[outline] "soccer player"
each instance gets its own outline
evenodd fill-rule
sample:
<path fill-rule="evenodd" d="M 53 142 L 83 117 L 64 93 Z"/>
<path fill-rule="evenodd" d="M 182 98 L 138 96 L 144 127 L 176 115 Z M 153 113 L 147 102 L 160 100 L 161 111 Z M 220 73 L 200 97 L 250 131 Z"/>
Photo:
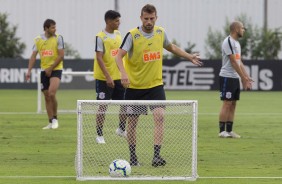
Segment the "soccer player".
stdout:
<path fill-rule="evenodd" d="M 96 86 L 97 100 L 123 100 L 125 88 L 121 85 L 121 76 L 120 72 L 117 67 L 115 60 L 118 50 L 122 40 L 120 32 L 118 30 L 120 23 L 120 13 L 112 10 L 108 10 L 105 14 L 105 19 L 106 25 L 105 29 L 100 32 L 96 35 L 96 47 L 95 45 L 96 56 L 94 62 L 94 77 L 96 80 Z M 100 105 L 98 111 L 96 118 L 96 129 L 97 133 L 96 142 L 100 144 L 104 144 L 105 140 L 103 136 L 103 127 L 105 119 L 105 112 L 107 109 L 107 105 Z M 116 130 L 116 134 L 123 137 L 126 137 L 125 123 L 126 119 L 126 115 L 124 111 L 124 106 L 121 106 L 119 117 L 119 128 Z"/>
<path fill-rule="evenodd" d="M 41 73 L 41 89 L 44 95 L 45 99 L 45 103 L 47 114 L 48 114 L 49 124 L 42 129 L 55 129 L 59 126 L 58 122 L 57 111 L 58 104 L 56 98 L 56 93 L 59 87 L 62 74 L 64 54 L 64 45 L 63 36 L 56 34 L 56 22 L 51 19 L 46 19 L 43 25 L 44 33 L 36 37 L 34 45 L 32 54 L 29 60 L 28 71 L 26 75 L 26 80 L 29 81 L 30 79 L 31 71 L 36 61 L 36 57 L 39 52 L 41 63 L 40 61 Z"/>
<path fill-rule="evenodd" d="M 163 48 L 173 53 L 190 61 L 194 64 L 198 66 L 202 65 L 198 54 L 190 54 L 186 52 L 170 42 L 163 28 L 155 25 L 157 18 L 157 10 L 153 5 L 147 4 L 142 8 L 140 17 L 142 22 L 142 25 L 131 30 L 127 33 L 118 52 L 116 60 L 118 67 L 121 72 L 121 79 L 122 85 L 126 88 L 125 96 L 125 100 L 165 100 L 166 98 L 163 86 L 162 73 Z M 155 128 L 154 129 L 154 152 L 152 162 L 152 166 L 156 167 L 159 166 L 164 166 L 166 163 L 165 159 L 161 157 L 160 153 L 163 141 L 164 123 L 164 116 L 165 110 L 163 106 L 150 106 L 150 110 L 153 112 Z M 128 119 L 128 126 L 127 133 L 130 155 L 130 164 L 133 166 L 138 166 L 139 164 L 136 152 L 136 130 L 138 119 L 141 114 L 146 114 L 146 107 L 139 106 L 131 107 L 127 107 Z M 122 58 L 126 55 L 124 64 Z"/>
<path fill-rule="evenodd" d="M 219 77 L 220 83 L 220 97 L 223 102 L 219 116 L 219 137 L 226 138 L 239 138 L 241 136 L 232 131 L 233 127 L 234 117 L 236 105 L 236 101 L 239 100 L 240 94 L 240 82 L 239 77 L 241 78 L 241 82 L 244 90 L 250 90 L 252 86 L 252 80 L 246 71 L 243 63 L 241 59 L 241 48 L 240 44 L 237 40 L 244 35 L 245 29 L 242 23 L 238 21 L 233 21 L 230 26 L 230 35 L 225 38 L 222 45 L 222 67 L 220 71 Z"/>

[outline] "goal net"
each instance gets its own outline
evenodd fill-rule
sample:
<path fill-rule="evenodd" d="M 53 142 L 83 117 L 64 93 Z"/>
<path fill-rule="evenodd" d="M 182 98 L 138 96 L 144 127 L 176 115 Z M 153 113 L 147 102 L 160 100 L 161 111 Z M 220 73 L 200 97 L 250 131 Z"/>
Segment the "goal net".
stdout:
<path fill-rule="evenodd" d="M 197 176 L 197 130 L 198 102 L 194 100 L 186 101 L 188 100 L 144 101 L 125 101 L 119 100 L 115 101 L 99 100 L 77 100 L 77 150 L 75 162 L 76 166 L 77 180 L 196 180 Z M 136 129 L 136 153 L 140 166 L 131 166 L 132 171 L 130 177 L 125 177 L 113 178 L 109 176 L 109 166 L 112 161 L 118 159 L 123 159 L 129 161 L 130 156 L 127 138 L 121 137 L 116 135 L 116 130 L 119 124 L 119 114 L 123 113 L 127 115 L 127 120 L 137 112 L 138 114 L 143 107 L 141 111 L 144 112 L 144 108 L 146 113 L 142 113 L 139 117 Z M 166 161 L 166 166 L 153 167 L 152 162 L 154 151 L 154 130 L 155 126 L 154 121 L 154 108 L 158 108 L 163 110 L 164 118 L 164 127 L 163 140 L 160 154 Z M 103 112 L 99 111 L 99 107 L 107 107 L 105 114 L 105 119 L 103 129 L 103 136 L 105 140 L 105 144 L 100 144 L 96 143 L 96 117 Z M 119 110 L 124 106 L 126 110 L 123 112 Z M 128 133 L 128 121 L 126 125 Z M 133 113 L 131 109 L 135 109 Z"/>

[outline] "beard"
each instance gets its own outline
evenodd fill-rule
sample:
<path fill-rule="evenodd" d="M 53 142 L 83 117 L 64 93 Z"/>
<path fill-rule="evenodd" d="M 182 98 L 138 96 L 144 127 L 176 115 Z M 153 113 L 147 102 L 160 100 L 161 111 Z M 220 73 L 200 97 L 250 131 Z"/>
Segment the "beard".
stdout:
<path fill-rule="evenodd" d="M 152 25 L 146 25 L 144 26 L 143 26 L 146 31 L 151 32 L 153 30 L 154 26 Z"/>

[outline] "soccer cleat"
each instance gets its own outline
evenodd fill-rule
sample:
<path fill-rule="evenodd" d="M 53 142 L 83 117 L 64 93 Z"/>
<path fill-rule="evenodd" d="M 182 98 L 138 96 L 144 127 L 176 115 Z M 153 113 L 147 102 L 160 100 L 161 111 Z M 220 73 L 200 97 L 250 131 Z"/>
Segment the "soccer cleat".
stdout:
<path fill-rule="evenodd" d="M 103 136 L 97 136 L 96 138 L 96 142 L 99 144 L 105 144 L 105 141 Z"/>
<path fill-rule="evenodd" d="M 42 128 L 43 129 L 52 129 L 52 123 L 49 123 L 48 125 Z"/>
<path fill-rule="evenodd" d="M 130 157 L 130 166 L 140 166 L 140 164 L 137 159 L 137 156 L 133 156 L 135 157 Z"/>
<path fill-rule="evenodd" d="M 161 166 L 165 166 L 166 165 L 166 161 L 162 158 L 160 157 L 162 156 L 156 156 L 158 157 L 154 157 L 152 161 L 152 166 L 156 167 Z"/>
<path fill-rule="evenodd" d="M 241 136 L 232 131 L 227 133 L 233 138 L 241 138 Z"/>
<path fill-rule="evenodd" d="M 127 132 L 122 130 L 123 129 L 119 128 L 117 130 L 116 128 L 116 133 L 117 135 L 122 137 L 127 138 Z"/>
<path fill-rule="evenodd" d="M 134 162 L 130 162 L 130 166 L 138 166 L 136 167 L 140 166 L 140 164 L 137 160 Z"/>
<path fill-rule="evenodd" d="M 221 132 L 217 135 L 221 138 L 231 138 L 231 136 L 228 132 L 224 131 Z"/>
<path fill-rule="evenodd" d="M 59 127 L 58 120 L 56 119 L 52 119 L 51 129 L 52 128 L 53 129 L 57 129 Z"/>

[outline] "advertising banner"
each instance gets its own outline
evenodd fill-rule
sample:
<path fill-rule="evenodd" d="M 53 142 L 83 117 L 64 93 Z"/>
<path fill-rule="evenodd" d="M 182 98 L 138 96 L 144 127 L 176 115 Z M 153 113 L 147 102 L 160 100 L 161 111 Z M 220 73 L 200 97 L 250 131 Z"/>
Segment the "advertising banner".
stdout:
<path fill-rule="evenodd" d="M 188 61 L 182 60 L 165 60 L 163 63 L 163 78 L 165 89 L 172 90 L 218 90 L 219 86 L 219 74 L 221 66 L 221 60 L 203 60 L 204 66 L 200 67 L 195 66 Z M 28 60 L 10 59 L 0 59 L 0 89 L 37 89 L 37 74 L 40 70 L 39 65 L 39 61 L 37 61 L 35 67 L 33 68 L 30 82 L 25 82 L 25 77 L 28 65 Z M 282 72 L 280 71 L 282 67 L 282 61 L 272 60 L 274 61 L 267 61 L 261 60 L 253 61 L 250 60 L 244 61 L 247 71 L 254 81 L 253 86 L 253 90 L 266 91 L 282 91 Z M 69 75 L 63 75 L 60 87 L 62 89 L 95 89 L 95 81 L 92 75 L 79 76 Z M 92 58 L 87 60 L 64 60 L 64 72 L 72 72 L 76 71 L 93 72 L 93 62 Z"/>

